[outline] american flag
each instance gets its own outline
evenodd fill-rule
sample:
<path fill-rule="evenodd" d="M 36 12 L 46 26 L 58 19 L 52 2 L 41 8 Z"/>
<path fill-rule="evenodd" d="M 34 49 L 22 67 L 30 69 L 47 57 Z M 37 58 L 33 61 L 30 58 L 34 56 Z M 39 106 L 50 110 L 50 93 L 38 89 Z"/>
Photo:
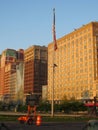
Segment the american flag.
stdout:
<path fill-rule="evenodd" d="M 55 52 L 57 49 L 56 37 L 55 26 L 55 9 L 53 9 L 53 36 L 54 48 Z"/>

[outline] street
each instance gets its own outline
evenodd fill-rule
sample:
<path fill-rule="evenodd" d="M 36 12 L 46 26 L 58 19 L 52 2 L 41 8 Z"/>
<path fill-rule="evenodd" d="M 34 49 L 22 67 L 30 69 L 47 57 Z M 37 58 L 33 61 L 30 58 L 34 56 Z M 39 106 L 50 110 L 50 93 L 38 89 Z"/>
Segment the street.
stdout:
<path fill-rule="evenodd" d="M 86 123 L 87 122 L 73 122 L 59 123 L 43 123 L 39 126 L 36 126 L 36 124 L 30 125 L 25 124 L 21 124 L 17 122 L 1 122 L 3 123 L 3 127 L 1 128 L 0 129 L 1 130 L 55 130 L 53 129 L 58 130 L 82 130 Z"/>

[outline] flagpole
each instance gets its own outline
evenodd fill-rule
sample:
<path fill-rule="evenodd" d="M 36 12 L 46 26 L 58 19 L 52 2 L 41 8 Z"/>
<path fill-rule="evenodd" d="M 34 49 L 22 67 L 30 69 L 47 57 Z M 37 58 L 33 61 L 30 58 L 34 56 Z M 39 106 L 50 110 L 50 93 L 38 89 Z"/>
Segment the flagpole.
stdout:
<path fill-rule="evenodd" d="M 51 109 L 51 116 L 54 117 L 54 81 L 55 71 L 55 67 L 57 67 L 55 63 L 54 64 L 55 52 L 57 48 L 56 40 L 55 27 L 55 9 L 53 9 L 53 41 L 54 45 L 53 54 L 53 78 L 52 91 L 52 96 Z"/>
<path fill-rule="evenodd" d="M 53 66 L 53 80 L 52 93 L 52 98 L 51 111 L 51 116 L 54 117 L 54 64 Z"/>

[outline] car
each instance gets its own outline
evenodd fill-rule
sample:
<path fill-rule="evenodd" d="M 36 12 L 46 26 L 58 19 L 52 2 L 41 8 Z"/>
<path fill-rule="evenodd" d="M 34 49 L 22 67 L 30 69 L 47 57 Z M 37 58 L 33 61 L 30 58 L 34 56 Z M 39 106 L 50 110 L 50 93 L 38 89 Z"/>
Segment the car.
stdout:
<path fill-rule="evenodd" d="M 82 130 L 98 130 L 98 120 L 89 120 Z"/>

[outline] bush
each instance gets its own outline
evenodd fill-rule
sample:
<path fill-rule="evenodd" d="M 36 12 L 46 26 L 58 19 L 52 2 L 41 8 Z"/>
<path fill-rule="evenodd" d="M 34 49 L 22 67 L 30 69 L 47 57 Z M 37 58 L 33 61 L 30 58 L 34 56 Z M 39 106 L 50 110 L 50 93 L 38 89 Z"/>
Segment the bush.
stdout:
<path fill-rule="evenodd" d="M 51 104 L 46 102 L 41 102 L 37 108 L 38 111 L 43 111 L 47 112 L 51 110 Z"/>
<path fill-rule="evenodd" d="M 61 103 L 62 108 L 61 106 L 62 110 L 64 110 L 65 113 L 76 112 L 80 111 L 84 111 L 87 110 L 87 109 L 82 102 L 74 101 L 72 102 L 70 101 L 68 102 L 69 101 L 65 102 L 62 104 Z"/>
<path fill-rule="evenodd" d="M 19 112 L 27 112 L 27 105 L 18 105 L 17 110 Z"/>

